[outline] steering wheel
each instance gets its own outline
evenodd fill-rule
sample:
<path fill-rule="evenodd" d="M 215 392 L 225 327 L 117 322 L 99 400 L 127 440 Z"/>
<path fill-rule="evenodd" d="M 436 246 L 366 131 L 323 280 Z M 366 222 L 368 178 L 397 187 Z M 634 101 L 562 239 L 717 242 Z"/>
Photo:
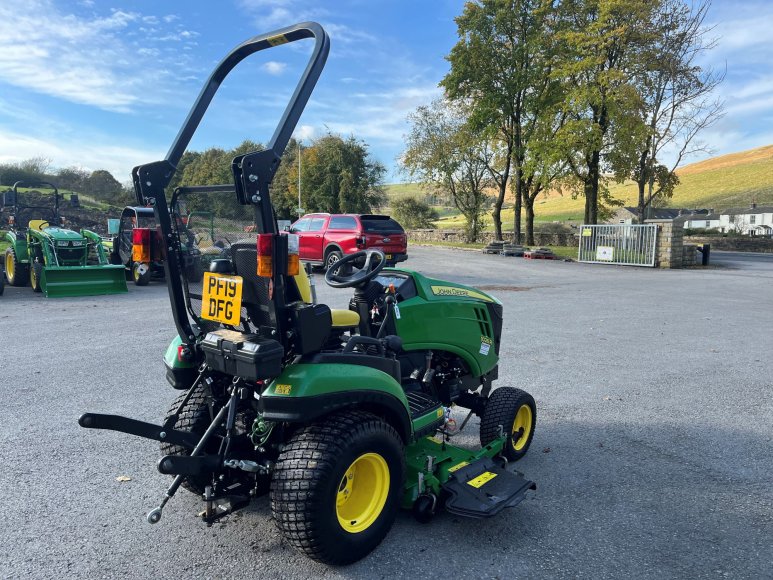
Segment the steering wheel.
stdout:
<path fill-rule="evenodd" d="M 345 288 L 361 286 L 373 279 L 386 265 L 385 253 L 377 249 L 370 249 L 356 252 L 356 253 L 345 256 L 330 266 L 325 274 L 325 282 L 330 286 L 334 288 Z M 338 273 L 343 267 L 351 265 L 363 257 L 365 260 L 363 266 L 355 272 L 349 275 L 342 275 Z M 378 256 L 378 261 L 374 263 L 374 256 Z"/>

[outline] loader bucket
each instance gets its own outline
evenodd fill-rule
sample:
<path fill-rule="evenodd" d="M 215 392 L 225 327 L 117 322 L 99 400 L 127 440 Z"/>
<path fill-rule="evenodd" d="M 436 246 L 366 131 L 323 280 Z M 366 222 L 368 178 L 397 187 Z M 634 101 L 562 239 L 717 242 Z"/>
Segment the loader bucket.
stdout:
<path fill-rule="evenodd" d="M 92 266 L 58 267 L 43 267 L 41 279 L 41 288 L 47 297 L 68 297 L 112 294 L 128 292 L 125 279 L 125 268 L 121 265 L 96 265 Z"/>

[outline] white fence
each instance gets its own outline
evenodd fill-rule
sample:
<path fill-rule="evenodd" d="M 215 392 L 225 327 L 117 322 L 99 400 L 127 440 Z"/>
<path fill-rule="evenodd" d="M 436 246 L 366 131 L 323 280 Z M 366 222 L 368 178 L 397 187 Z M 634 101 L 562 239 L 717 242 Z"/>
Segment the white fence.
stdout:
<path fill-rule="evenodd" d="M 578 254 L 578 261 L 588 263 L 599 263 L 644 266 L 654 267 L 656 255 L 656 242 L 657 226 L 653 224 L 634 225 L 624 224 L 612 225 L 583 225 L 580 229 L 580 238 Z"/>

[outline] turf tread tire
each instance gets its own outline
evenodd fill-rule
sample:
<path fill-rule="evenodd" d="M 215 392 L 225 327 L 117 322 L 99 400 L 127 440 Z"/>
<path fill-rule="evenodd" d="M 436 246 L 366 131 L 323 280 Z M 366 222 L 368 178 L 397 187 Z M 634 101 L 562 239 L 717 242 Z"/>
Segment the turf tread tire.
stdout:
<path fill-rule="evenodd" d="M 341 565 L 357 561 L 372 551 L 383 539 L 393 524 L 399 508 L 405 474 L 405 465 L 402 439 L 391 425 L 373 414 L 362 411 L 344 411 L 329 416 L 296 432 L 284 446 L 276 464 L 271 483 L 271 508 L 277 526 L 289 543 L 312 559 L 328 564 Z M 333 508 L 326 516 L 326 500 L 330 501 L 331 481 L 334 490 L 349 465 L 353 452 L 355 459 L 364 449 L 354 452 L 360 441 L 365 441 L 380 438 L 387 451 L 377 450 L 385 454 L 390 473 L 390 490 L 385 504 L 377 520 L 367 529 L 359 533 L 347 535 L 338 522 Z"/>
<path fill-rule="evenodd" d="M 511 387 L 499 387 L 492 392 L 487 401 L 480 425 L 480 441 L 482 446 L 487 445 L 498 437 L 500 424 L 508 435 L 502 454 L 510 461 L 517 461 L 525 455 L 531 444 L 534 434 L 536 423 L 536 405 L 532 396 L 523 390 Z M 512 426 L 517 412 L 523 404 L 527 404 L 531 407 L 532 415 L 532 426 L 526 444 L 520 451 L 516 451 L 511 444 Z"/>
<path fill-rule="evenodd" d="M 199 383 L 190 399 L 182 409 L 173 428 L 178 430 L 195 433 L 202 436 L 211 423 L 213 417 L 210 407 L 211 396 L 208 388 Z M 165 442 L 161 442 L 160 447 L 161 455 L 184 456 L 190 455 L 190 451 L 184 447 Z M 182 487 L 196 495 L 202 495 L 208 482 L 199 481 L 193 477 L 188 477 L 182 482 Z M 172 404 L 165 416 L 164 423 L 176 410 L 187 393 L 182 393 Z"/>

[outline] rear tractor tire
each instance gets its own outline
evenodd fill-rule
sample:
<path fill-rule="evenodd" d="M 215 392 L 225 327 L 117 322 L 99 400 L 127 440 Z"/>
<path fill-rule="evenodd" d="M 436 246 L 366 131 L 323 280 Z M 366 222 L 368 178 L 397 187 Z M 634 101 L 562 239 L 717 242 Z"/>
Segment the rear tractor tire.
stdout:
<path fill-rule="evenodd" d="M 149 265 L 138 262 L 133 264 L 132 271 L 133 278 L 135 285 L 140 286 L 146 286 L 149 284 L 151 277 L 151 271 Z"/>
<path fill-rule="evenodd" d="M 33 292 L 38 293 L 42 292 L 41 279 L 42 278 L 43 266 L 38 262 L 33 263 L 29 273 L 30 285 L 32 288 Z"/>
<path fill-rule="evenodd" d="M 194 393 L 181 411 L 172 428 L 192 433 L 202 437 L 211 423 L 215 410 L 211 416 L 209 403 L 210 397 L 208 388 L 200 384 L 196 388 Z M 202 476 L 189 476 L 182 482 L 182 487 L 194 494 L 203 495 L 206 486 L 210 484 L 209 478 Z M 190 450 L 184 447 L 167 443 L 160 443 L 161 456 L 190 456 Z M 173 402 L 165 416 L 164 423 L 176 411 L 186 394 L 184 392 Z M 208 449 L 204 451 L 217 452 L 218 445 L 213 438 L 209 445 L 214 445 L 214 449 Z"/>
<path fill-rule="evenodd" d="M 509 461 L 517 461 L 525 455 L 533 438 L 536 421 L 536 405 L 532 396 L 528 393 L 519 389 L 510 387 L 500 387 L 493 391 L 487 401 L 480 426 L 480 441 L 484 447 L 499 436 L 501 425 L 502 432 L 508 435 L 501 454 Z"/>
<path fill-rule="evenodd" d="M 11 286 L 20 287 L 27 285 L 29 277 L 29 265 L 20 263 L 13 248 L 10 247 L 6 249 L 5 256 L 5 275 L 8 282 Z"/>
<path fill-rule="evenodd" d="M 381 542 L 391 528 L 399 509 L 405 471 L 403 442 L 393 427 L 375 415 L 360 411 L 348 411 L 333 414 L 296 432 L 285 445 L 276 463 L 271 483 L 271 506 L 274 519 L 285 538 L 297 549 L 313 559 L 327 564 L 340 565 L 352 563 L 366 556 Z"/>

